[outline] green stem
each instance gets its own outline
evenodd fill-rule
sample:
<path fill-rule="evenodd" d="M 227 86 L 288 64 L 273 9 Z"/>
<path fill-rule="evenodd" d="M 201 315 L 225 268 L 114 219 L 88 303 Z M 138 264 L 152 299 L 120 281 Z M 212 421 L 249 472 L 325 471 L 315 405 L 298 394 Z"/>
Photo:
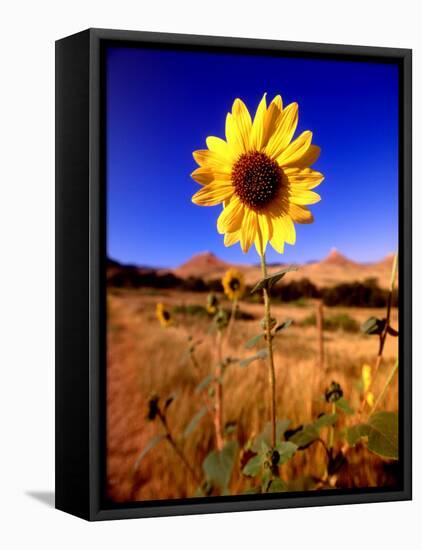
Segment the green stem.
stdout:
<path fill-rule="evenodd" d="M 374 382 L 379 370 L 382 361 L 384 348 L 388 333 L 391 317 L 393 294 L 395 286 L 395 281 L 397 273 L 398 263 L 398 254 L 396 253 L 394 257 L 393 262 L 389 292 L 387 302 L 385 326 L 379 338 L 379 347 L 371 383 L 364 394 L 359 412 L 359 416 L 364 410 L 366 403 L 368 394 L 373 386 Z M 371 411 L 372 413 L 375 409 L 375 404 Z M 379 397 L 377 401 L 379 401 Z"/>
<path fill-rule="evenodd" d="M 226 334 L 225 341 L 228 345 L 229 344 L 233 327 L 236 315 L 238 301 L 237 298 L 233 300 L 232 305 L 231 313 L 230 317 Z"/>
<path fill-rule="evenodd" d="M 272 447 L 275 447 L 276 443 L 276 384 L 273 350 L 271 328 L 271 301 L 268 289 L 264 286 L 263 290 L 263 294 L 265 310 L 265 326 L 269 365 L 269 376 L 271 396 L 271 415 L 272 437 Z M 267 269 L 265 257 L 264 253 L 260 256 L 263 278 L 267 277 Z"/>
<path fill-rule="evenodd" d="M 329 442 L 328 447 L 330 451 L 331 451 L 334 445 L 334 437 L 335 429 L 333 425 L 331 427 L 330 425 L 329 438 Z M 332 403 L 332 414 L 336 414 L 336 404 L 334 403 Z"/>
<path fill-rule="evenodd" d="M 201 481 L 190 464 L 184 453 L 180 448 L 174 439 L 169 428 L 165 415 L 161 412 L 159 412 L 158 415 L 161 422 L 166 432 L 165 436 L 167 440 L 175 452 L 183 463 L 193 479 L 198 486 L 201 484 Z"/>
<path fill-rule="evenodd" d="M 224 444 L 223 433 L 223 400 L 222 365 L 223 361 L 222 346 L 222 335 L 221 330 L 218 330 L 217 335 L 217 355 L 216 378 L 216 384 L 215 388 L 216 392 L 215 399 L 215 411 L 214 420 L 216 436 L 216 445 L 218 450 L 222 449 Z"/>

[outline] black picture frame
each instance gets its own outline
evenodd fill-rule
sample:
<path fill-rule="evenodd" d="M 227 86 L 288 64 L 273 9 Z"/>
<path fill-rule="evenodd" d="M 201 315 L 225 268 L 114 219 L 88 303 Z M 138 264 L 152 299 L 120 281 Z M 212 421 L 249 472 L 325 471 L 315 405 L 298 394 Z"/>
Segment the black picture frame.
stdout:
<path fill-rule="evenodd" d="M 100 520 L 345 504 L 408 500 L 412 498 L 412 378 L 411 372 L 412 296 L 411 222 L 412 100 L 412 50 L 386 48 L 185 35 L 98 29 L 89 29 L 56 42 L 56 508 L 88 520 Z M 105 483 L 105 215 L 106 208 L 104 155 L 103 47 L 110 42 L 123 43 L 127 46 L 148 45 L 179 49 L 238 51 L 261 55 L 281 54 L 285 56 L 369 61 L 398 64 L 400 77 L 399 116 L 400 145 L 399 150 L 399 298 L 400 302 L 399 383 L 400 460 L 403 469 L 400 487 L 396 490 L 377 489 L 319 492 L 261 496 L 250 495 L 122 504 L 107 502 L 104 491 Z"/>

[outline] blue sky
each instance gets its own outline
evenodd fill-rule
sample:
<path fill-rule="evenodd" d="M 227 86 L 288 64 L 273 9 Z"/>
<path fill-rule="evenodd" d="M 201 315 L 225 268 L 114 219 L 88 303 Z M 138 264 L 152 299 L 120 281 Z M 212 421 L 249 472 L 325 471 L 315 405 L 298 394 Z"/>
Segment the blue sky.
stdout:
<path fill-rule="evenodd" d="M 395 65 L 343 61 L 272 57 L 253 55 L 126 48 L 112 46 L 107 51 L 106 109 L 107 127 L 107 256 L 125 263 L 169 267 L 177 266 L 196 253 L 208 250 L 231 263 L 255 263 L 259 260 L 254 249 L 245 255 L 237 245 L 226 249 L 215 226 L 221 207 L 200 207 L 191 203 L 191 196 L 200 187 L 189 176 L 196 166 L 191 151 L 206 147 L 205 140 L 208 135 L 224 136 L 225 117 L 236 97 L 241 97 L 253 114 L 264 91 L 270 98 L 281 93 L 285 105 L 296 100 L 299 104 L 299 123 L 297 135 L 306 128 L 314 132 L 313 142 L 321 146 L 322 154 L 314 167 L 324 173 L 325 180 L 318 189 L 323 200 L 312 207 L 316 223 L 309 225 L 297 225 L 297 242 L 281 255 L 269 248 L 267 258 L 269 262 L 301 262 L 322 258 L 334 247 L 355 260 L 374 261 L 395 250 L 398 237 L 398 71 Z"/>

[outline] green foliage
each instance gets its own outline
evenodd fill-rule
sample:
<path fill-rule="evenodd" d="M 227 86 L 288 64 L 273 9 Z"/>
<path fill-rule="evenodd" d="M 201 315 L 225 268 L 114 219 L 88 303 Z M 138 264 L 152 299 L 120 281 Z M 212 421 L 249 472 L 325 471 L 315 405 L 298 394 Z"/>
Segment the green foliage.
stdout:
<path fill-rule="evenodd" d="M 276 465 L 281 465 L 285 463 L 293 457 L 298 448 L 296 444 L 290 441 L 283 441 L 276 444 L 276 449 L 279 454 L 279 459 Z"/>
<path fill-rule="evenodd" d="M 288 272 L 297 271 L 297 267 L 293 265 L 286 267 L 279 271 L 273 274 L 267 276 L 262 279 L 252 288 L 251 293 L 252 294 L 265 288 L 265 289 L 269 290 L 283 278 Z"/>
<path fill-rule="evenodd" d="M 265 333 L 261 333 L 254 336 L 247 341 L 244 346 L 246 349 L 250 349 L 254 347 L 261 342 L 261 340 L 265 338 Z M 287 319 L 287 320 L 277 325 L 273 331 L 273 336 L 276 336 L 291 325 L 293 321 L 291 319 Z"/>
<path fill-rule="evenodd" d="M 196 304 L 189 304 L 187 305 L 177 305 L 173 307 L 172 312 L 174 314 L 188 315 L 194 317 L 205 318 L 209 317 L 206 307 Z"/>
<path fill-rule="evenodd" d="M 285 463 L 293 457 L 298 447 L 294 443 L 287 441 L 282 441 L 277 443 L 275 448 L 272 449 L 266 442 L 261 440 L 260 446 L 255 455 L 251 457 L 243 469 L 243 475 L 255 478 L 259 476 L 261 479 L 261 488 L 262 492 L 281 492 L 286 490 L 286 484 L 279 477 L 278 467 Z"/>
<path fill-rule="evenodd" d="M 385 328 L 386 319 L 379 319 L 372 316 L 363 323 L 361 327 L 361 331 L 365 334 L 370 335 L 381 335 Z"/>
<path fill-rule="evenodd" d="M 339 330 L 350 333 L 355 333 L 359 332 L 359 323 L 353 318 L 347 314 L 342 313 L 331 316 L 324 317 L 324 323 L 323 327 L 325 331 L 333 332 Z M 307 317 L 301 322 L 301 326 L 316 326 L 316 318 L 315 314 L 312 314 Z"/>
<path fill-rule="evenodd" d="M 319 433 L 322 428 L 333 426 L 336 422 L 338 418 L 338 414 L 323 414 L 312 423 L 310 423 L 304 426 L 300 426 L 299 429 L 293 430 L 291 434 L 285 433 L 288 440 L 296 445 L 299 450 L 304 450 L 315 441 L 319 439 L 320 435 Z"/>
<path fill-rule="evenodd" d="M 207 388 L 210 384 L 216 380 L 216 379 L 215 375 L 211 374 L 209 374 L 197 385 L 195 389 L 195 393 L 199 393 Z"/>
<path fill-rule="evenodd" d="M 278 493 L 287 491 L 287 486 L 285 482 L 281 479 L 279 478 L 274 478 L 276 479 L 271 479 L 267 485 L 265 492 L 270 493 Z"/>
<path fill-rule="evenodd" d="M 362 423 L 349 428 L 347 432 L 347 438 L 349 445 L 354 446 L 362 438 L 367 438 L 367 446 L 370 451 L 382 457 L 391 459 L 398 460 L 398 414 L 391 412 L 381 411 L 372 414 L 366 423 Z"/>
<path fill-rule="evenodd" d="M 263 431 L 256 437 L 251 448 L 255 452 L 259 452 L 263 443 L 269 448 L 271 444 L 271 439 L 272 425 L 269 421 L 264 427 Z M 288 428 L 290 424 L 290 420 L 285 419 L 283 420 L 277 420 L 276 425 L 276 441 L 284 440 L 284 434 Z"/>
<path fill-rule="evenodd" d="M 303 307 L 307 305 L 306 299 L 318 298 L 322 297 L 320 291 L 308 278 L 303 278 L 299 280 L 294 280 L 287 283 L 283 281 L 283 284 L 273 288 L 271 292 L 272 300 L 293 303 L 298 307 Z"/>
<path fill-rule="evenodd" d="M 292 434 L 289 438 L 289 440 L 297 445 L 299 450 L 305 450 L 308 446 L 319 438 L 319 432 L 312 423 L 304 426 L 300 426 L 300 428 Z"/>
<path fill-rule="evenodd" d="M 368 279 L 362 282 L 345 283 L 326 288 L 317 288 L 307 277 L 275 287 L 272 285 L 272 299 L 287 302 L 296 301 L 298 306 L 302 305 L 300 301 L 307 298 L 322 298 L 325 306 L 373 307 L 381 308 L 386 306 L 388 297 L 388 291 L 379 287 L 376 279 Z M 160 274 L 152 269 L 139 270 L 136 266 L 123 265 L 109 260 L 112 271 L 107 278 L 108 287 L 114 289 L 125 288 L 146 290 L 151 289 L 178 289 L 182 291 L 197 292 L 223 292 L 221 280 L 204 280 L 197 277 L 181 278 L 171 273 Z M 398 299 L 398 292 L 394 289 L 392 305 L 397 307 Z M 281 275 L 277 282 L 285 275 L 286 271 L 282 270 L 277 273 L 270 275 L 268 279 Z M 286 267 L 290 271 L 297 268 Z M 255 285 L 253 292 L 257 290 Z"/>
<path fill-rule="evenodd" d="M 319 431 L 321 428 L 333 426 L 336 422 L 338 418 L 338 414 L 323 414 L 317 418 L 314 422 L 313 424 L 315 428 Z"/>
<path fill-rule="evenodd" d="M 344 283 L 328 288 L 321 289 L 322 298 L 325 305 L 330 306 L 368 307 L 374 307 L 379 308 L 386 307 L 388 298 L 389 291 L 380 288 L 375 279 L 369 279 L 363 282 Z M 393 296 L 392 305 L 396 306 L 398 302 L 398 295 L 395 290 Z"/>
<path fill-rule="evenodd" d="M 264 333 L 261 333 L 254 336 L 247 341 L 244 346 L 246 349 L 250 349 L 256 346 L 264 337 L 265 336 Z"/>
<path fill-rule="evenodd" d="M 255 477 L 260 473 L 263 466 L 263 463 L 261 454 L 256 455 L 250 459 L 243 469 L 243 471 L 244 475 L 252 477 Z"/>
<path fill-rule="evenodd" d="M 189 436 L 195 429 L 205 414 L 207 413 L 208 409 L 205 405 L 194 415 L 189 423 L 185 429 L 183 435 L 185 438 Z"/>
<path fill-rule="evenodd" d="M 265 359 L 268 355 L 268 351 L 266 349 L 262 349 L 252 356 L 239 361 L 239 365 L 240 367 L 244 367 L 248 366 L 253 362 L 257 360 L 261 360 Z"/>
<path fill-rule="evenodd" d="M 354 410 L 350 405 L 347 400 L 343 397 L 342 397 L 336 401 L 336 408 L 340 409 L 343 412 L 348 415 L 353 415 L 355 411 Z"/>
<path fill-rule="evenodd" d="M 238 450 L 238 445 L 237 441 L 228 441 L 221 451 L 215 450 L 210 452 L 205 459 L 202 466 L 207 480 L 214 485 L 218 486 L 223 494 L 227 494 L 230 481 Z"/>
<path fill-rule="evenodd" d="M 140 453 L 135 461 L 133 468 L 134 472 L 138 468 L 141 462 L 146 455 L 157 445 L 166 438 L 166 435 L 162 434 L 157 434 L 151 438 L 143 449 Z"/>
<path fill-rule="evenodd" d="M 274 333 L 278 333 L 288 328 L 292 323 L 293 322 L 292 319 L 287 319 L 287 320 L 283 322 L 276 326 Z"/>

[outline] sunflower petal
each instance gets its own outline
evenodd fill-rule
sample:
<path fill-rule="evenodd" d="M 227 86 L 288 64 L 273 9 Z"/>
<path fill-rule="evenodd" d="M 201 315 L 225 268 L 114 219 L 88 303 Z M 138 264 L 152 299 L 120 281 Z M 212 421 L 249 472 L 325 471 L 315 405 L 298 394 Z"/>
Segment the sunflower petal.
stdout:
<path fill-rule="evenodd" d="M 283 167 L 290 166 L 294 166 L 297 161 L 303 157 L 303 156 L 308 150 L 311 144 L 312 136 L 312 132 L 308 131 L 304 131 L 299 137 L 292 142 L 287 147 L 276 159 L 279 164 Z"/>
<path fill-rule="evenodd" d="M 295 164 L 298 168 L 304 168 L 309 167 L 317 161 L 320 155 L 321 150 L 318 146 L 311 144 L 309 148 L 305 153 Z"/>
<path fill-rule="evenodd" d="M 284 246 L 285 242 L 282 235 L 278 233 L 273 233 L 273 236 L 270 241 L 271 246 L 280 254 L 284 253 Z"/>
<path fill-rule="evenodd" d="M 264 126 L 264 134 L 262 144 L 262 146 L 266 146 L 271 136 L 272 136 L 276 129 L 281 116 L 282 116 L 282 99 L 280 95 L 277 95 L 272 101 L 267 110 L 265 115 Z"/>
<path fill-rule="evenodd" d="M 295 223 L 308 224 L 313 223 L 314 220 L 313 215 L 307 208 L 293 204 L 290 204 L 289 209 L 289 215 Z"/>
<path fill-rule="evenodd" d="M 312 189 L 316 187 L 324 180 L 324 176 L 319 172 L 313 170 L 309 168 L 300 169 L 298 168 L 287 168 L 283 171 L 288 180 L 289 184 L 301 189 Z"/>
<path fill-rule="evenodd" d="M 249 142 L 250 134 L 252 126 L 252 120 L 249 112 L 246 106 L 243 101 L 238 98 L 234 101 L 232 108 L 232 114 L 233 120 L 237 128 L 237 134 L 236 138 L 239 144 L 242 148 L 244 153 L 249 150 Z"/>
<path fill-rule="evenodd" d="M 257 219 L 256 214 L 252 209 L 245 209 L 245 213 L 241 229 L 241 235 L 240 241 L 242 250 L 245 254 L 249 249 L 253 242 L 254 242 L 257 230 Z"/>
<path fill-rule="evenodd" d="M 206 138 L 206 143 L 209 150 L 218 155 L 222 158 L 228 163 L 232 163 L 234 159 L 233 151 L 230 147 L 227 142 L 222 139 L 214 136 L 210 136 Z"/>
<path fill-rule="evenodd" d="M 217 221 L 217 229 L 220 234 L 223 234 L 227 232 L 231 233 L 240 229 L 244 215 L 244 207 L 239 198 L 235 196 L 231 200 L 221 213 Z"/>
<path fill-rule="evenodd" d="M 287 215 L 279 217 L 272 219 L 273 227 L 273 240 L 275 236 L 280 240 L 284 241 L 291 245 L 295 244 L 296 240 L 296 233 L 294 225 L 292 219 Z"/>
<path fill-rule="evenodd" d="M 271 239 L 273 230 L 272 229 L 272 225 L 271 218 L 265 214 L 257 213 L 257 234 L 255 238 L 255 246 L 257 250 L 258 254 L 262 255 L 265 253 L 268 242 Z"/>
<path fill-rule="evenodd" d="M 251 131 L 249 144 L 251 149 L 259 151 L 262 147 L 264 134 L 264 122 L 267 110 L 266 103 L 266 93 L 264 93 L 256 111 Z"/>
<path fill-rule="evenodd" d="M 226 173 L 231 173 L 231 165 L 225 158 L 214 152 L 207 149 L 205 150 L 197 150 L 192 153 L 194 160 L 202 167 L 207 167 L 219 171 Z"/>
<path fill-rule="evenodd" d="M 213 206 L 219 204 L 225 200 L 230 198 L 234 192 L 234 187 L 229 183 L 212 182 L 214 183 L 203 186 L 198 192 L 193 195 L 192 200 L 193 203 L 202 206 Z"/>
<path fill-rule="evenodd" d="M 214 175 L 212 170 L 206 167 L 200 167 L 196 169 L 191 173 L 192 180 L 193 179 L 198 183 L 202 185 L 206 185 L 210 183 L 214 180 Z"/>
<path fill-rule="evenodd" d="M 239 242 L 240 238 L 240 231 L 236 231 L 231 233 L 226 233 L 224 236 L 224 245 L 227 247 L 231 246 Z"/>
<path fill-rule="evenodd" d="M 310 190 L 306 190 L 290 188 L 292 189 L 290 196 L 290 202 L 297 205 L 305 205 L 314 204 L 318 203 L 321 199 L 320 195 L 315 192 Z"/>
<path fill-rule="evenodd" d="M 283 110 L 276 129 L 273 134 L 269 139 L 266 148 L 266 153 L 272 158 L 277 158 L 284 151 L 291 141 L 298 124 L 298 104 L 294 102 L 290 104 Z"/>

